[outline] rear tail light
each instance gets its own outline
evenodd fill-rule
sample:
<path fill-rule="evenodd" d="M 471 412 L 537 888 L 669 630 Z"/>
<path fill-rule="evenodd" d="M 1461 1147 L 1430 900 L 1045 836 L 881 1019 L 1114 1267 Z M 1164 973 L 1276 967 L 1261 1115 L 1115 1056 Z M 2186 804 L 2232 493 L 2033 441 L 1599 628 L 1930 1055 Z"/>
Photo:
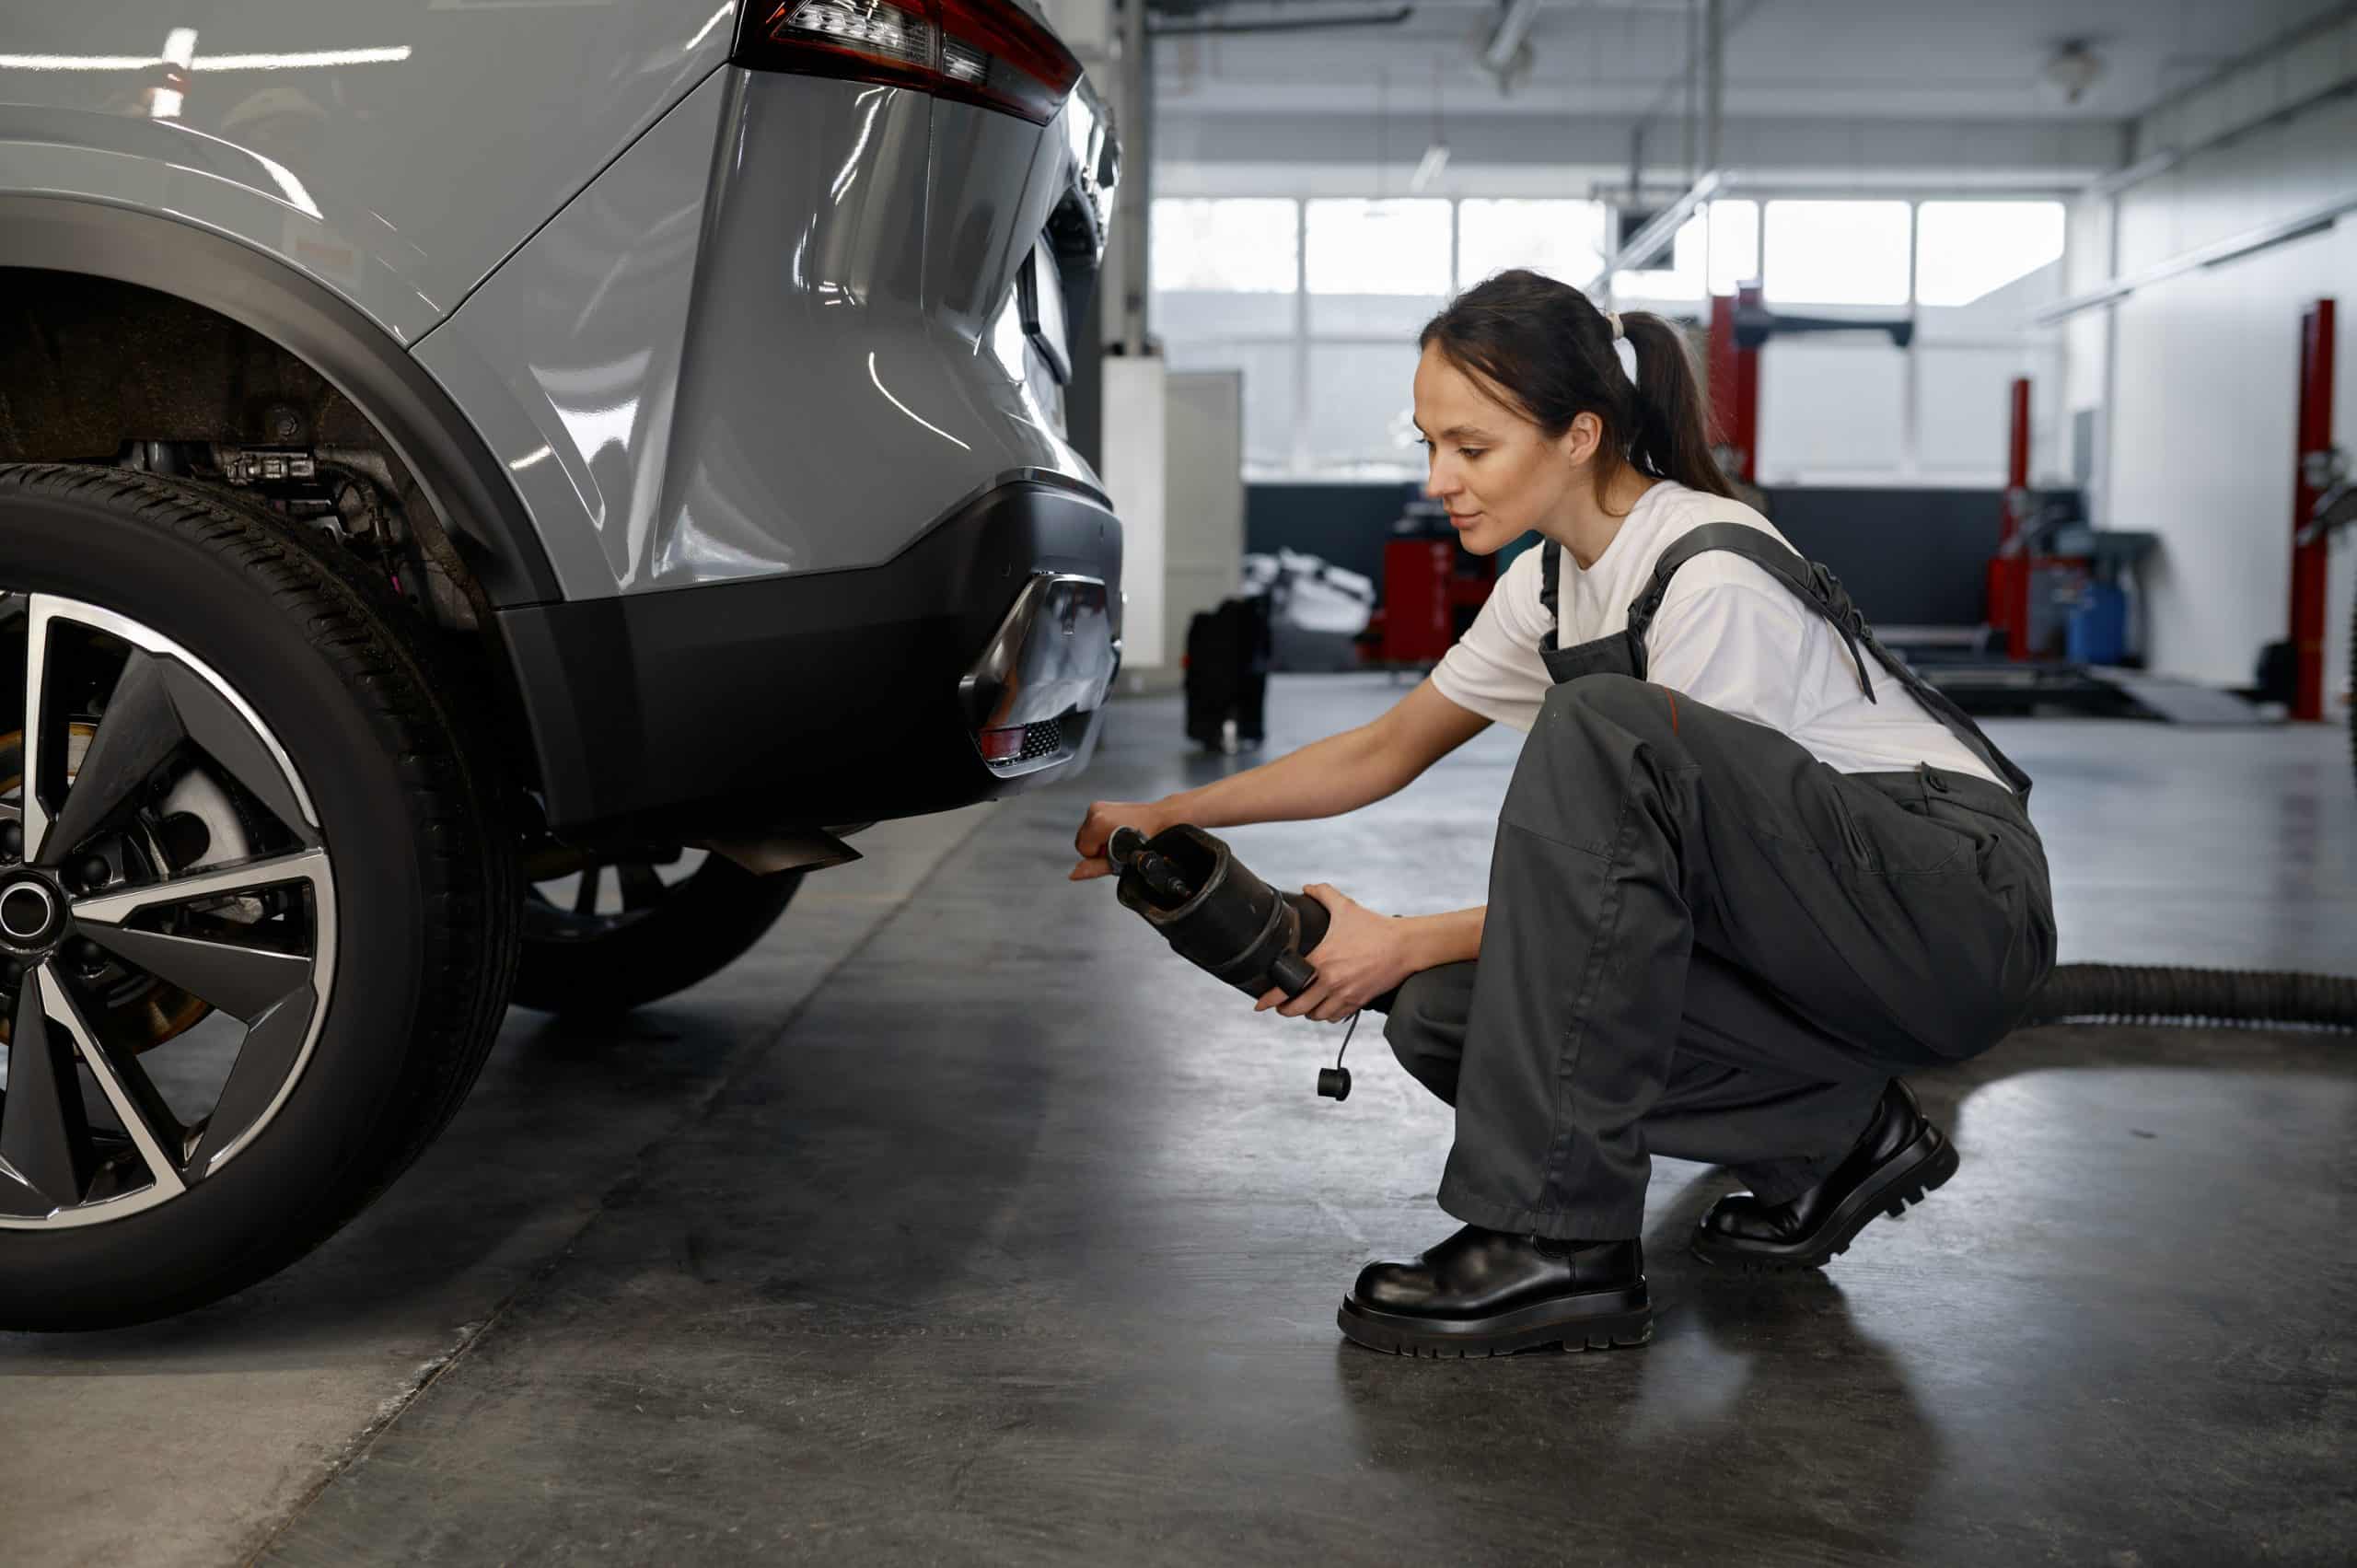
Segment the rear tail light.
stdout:
<path fill-rule="evenodd" d="M 1042 125 L 1052 120 L 1081 76 L 1081 65 L 1052 32 L 1007 0 L 748 0 L 747 23 L 734 59 L 750 68 L 813 74 L 905 87 L 1016 114 Z"/>

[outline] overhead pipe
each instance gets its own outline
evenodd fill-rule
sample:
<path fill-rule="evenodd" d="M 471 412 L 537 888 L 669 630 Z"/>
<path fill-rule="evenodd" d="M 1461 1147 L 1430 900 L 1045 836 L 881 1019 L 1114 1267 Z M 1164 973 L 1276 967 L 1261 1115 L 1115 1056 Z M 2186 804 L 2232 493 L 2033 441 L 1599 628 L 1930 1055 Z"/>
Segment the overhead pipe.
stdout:
<path fill-rule="evenodd" d="M 1585 293 L 1608 292 L 1615 274 L 1654 254 L 1669 242 L 1689 217 L 1730 181 L 1720 162 L 1724 87 L 1724 0 L 1703 0 L 1702 74 L 1704 80 L 1701 134 L 1702 172 L 1678 199 L 1622 242 L 1585 286 Z"/>
<path fill-rule="evenodd" d="M 1281 17 L 1242 21 L 1190 22 L 1157 25 L 1147 29 L 1147 36 L 1157 39 L 1169 37 L 1293 32 L 1397 26 L 1413 17 L 1414 6 L 1402 6 L 1391 10 L 1316 17 Z"/>
<path fill-rule="evenodd" d="M 2357 91 L 2357 75 L 2349 75 L 2249 121 L 2186 145 L 2163 146 L 2092 183 L 2084 193 L 2104 200 L 2169 170 L 2186 159 L 2223 146 L 2253 134 L 2278 126 L 2323 104 Z M 2208 74 L 2143 111 L 2140 122 L 2194 99 L 2259 63 L 2288 54 L 2357 16 L 2357 4 L 2346 4 L 2309 18 L 2248 52 L 2223 62 Z"/>
<path fill-rule="evenodd" d="M 1585 291 L 1592 295 L 1606 285 L 1614 274 L 1658 250 L 1696 210 L 1719 191 L 1727 179 L 1715 168 L 1706 172 L 1676 201 L 1660 211 L 1633 236 L 1625 238 L 1597 273 L 1588 281 Z"/>
<path fill-rule="evenodd" d="M 1151 212 L 1152 146 L 1154 139 L 1152 34 L 1146 24 L 1147 0 L 1127 0 L 1122 8 L 1120 110 L 1126 122 L 1121 128 L 1124 163 L 1130 172 L 1116 188 L 1116 200 L 1126 237 L 1121 248 L 1122 350 L 1132 359 L 1143 357 L 1147 352 L 1150 286 L 1148 235 Z"/>
<path fill-rule="evenodd" d="M 2050 326 L 2092 308 L 2114 304 L 2144 288 L 2194 270 L 2219 266 L 2279 245 L 2330 229 L 2340 217 L 2357 209 L 2357 192 L 2351 192 L 2291 217 L 2254 227 L 2173 257 L 2134 273 L 2116 276 L 2090 289 L 2034 312 L 2031 319 L 2039 326 Z"/>
<path fill-rule="evenodd" d="M 1725 22 L 1724 0 L 1705 0 L 1704 30 L 1704 75 L 1701 163 L 1706 173 L 1721 168 L 1724 87 L 1724 68 Z"/>
<path fill-rule="evenodd" d="M 1540 7 L 1541 0 L 1504 0 L 1502 14 L 1480 57 L 1481 64 L 1493 75 L 1503 77 L 1527 39 Z"/>

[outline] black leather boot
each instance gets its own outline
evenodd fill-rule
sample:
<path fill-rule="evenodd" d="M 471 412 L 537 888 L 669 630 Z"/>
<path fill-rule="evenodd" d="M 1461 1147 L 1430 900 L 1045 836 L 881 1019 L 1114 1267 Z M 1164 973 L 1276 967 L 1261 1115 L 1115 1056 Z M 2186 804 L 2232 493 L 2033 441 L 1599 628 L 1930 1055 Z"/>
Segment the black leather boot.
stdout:
<path fill-rule="evenodd" d="M 1650 1338 L 1650 1307 L 1639 1240 L 1569 1243 L 1467 1225 L 1412 1261 L 1368 1263 L 1341 1307 L 1337 1322 L 1346 1337 L 1364 1346 L 1400 1354 L 1442 1356 L 1496 1355 L 1555 1342 L 1573 1350 L 1641 1344 Z"/>
<path fill-rule="evenodd" d="M 1956 1150 L 1923 1115 L 1910 1090 L 1894 1078 L 1862 1139 L 1825 1179 L 1788 1202 L 1771 1205 L 1747 1193 L 1722 1196 L 1699 1223 L 1691 1250 L 1707 1262 L 1751 1270 L 1778 1271 L 1818 1267 L 1844 1251 L 1860 1230 L 1879 1213 L 1896 1216 L 1951 1178 L 1959 1165 Z"/>

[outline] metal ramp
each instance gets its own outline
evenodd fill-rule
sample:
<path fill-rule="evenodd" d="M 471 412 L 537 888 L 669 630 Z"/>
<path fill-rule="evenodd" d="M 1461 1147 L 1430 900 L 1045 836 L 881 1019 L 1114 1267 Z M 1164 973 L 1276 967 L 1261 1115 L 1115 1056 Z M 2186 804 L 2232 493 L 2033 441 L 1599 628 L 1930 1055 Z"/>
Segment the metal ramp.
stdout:
<path fill-rule="evenodd" d="M 2237 694 L 2144 670 L 2051 660 L 2013 661 L 1992 654 L 1993 641 L 1987 627 L 1895 627 L 1877 635 L 1908 660 L 1924 679 L 1970 714 L 1984 716 L 2017 716 L 2053 713 L 2144 719 L 2197 726 L 2253 728 L 2279 722 Z"/>
<path fill-rule="evenodd" d="M 1971 714 L 1985 716 L 2024 716 L 2056 714 L 2144 719 L 2205 727 L 2258 727 L 2279 722 L 2235 693 L 2144 671 L 2042 661 L 1941 662 L 1928 660 L 1916 666 L 1919 674 Z"/>
<path fill-rule="evenodd" d="M 2247 701 L 2235 693 L 2144 671 L 2107 667 L 2087 667 L 2086 676 L 2112 686 L 2154 717 L 2174 724 L 2212 726 L 2254 726 L 2276 723 Z"/>

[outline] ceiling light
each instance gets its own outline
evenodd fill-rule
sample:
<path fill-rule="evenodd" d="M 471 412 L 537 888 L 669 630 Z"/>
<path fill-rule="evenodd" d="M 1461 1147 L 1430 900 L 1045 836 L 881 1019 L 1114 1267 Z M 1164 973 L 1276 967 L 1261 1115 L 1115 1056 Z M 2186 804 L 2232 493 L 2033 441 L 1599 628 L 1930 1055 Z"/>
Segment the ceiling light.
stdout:
<path fill-rule="evenodd" d="M 2075 39 L 2064 41 L 2042 67 L 2039 76 L 2040 87 L 2067 105 L 2075 105 L 2104 71 L 2106 63 L 2091 50 L 2086 41 Z"/>

